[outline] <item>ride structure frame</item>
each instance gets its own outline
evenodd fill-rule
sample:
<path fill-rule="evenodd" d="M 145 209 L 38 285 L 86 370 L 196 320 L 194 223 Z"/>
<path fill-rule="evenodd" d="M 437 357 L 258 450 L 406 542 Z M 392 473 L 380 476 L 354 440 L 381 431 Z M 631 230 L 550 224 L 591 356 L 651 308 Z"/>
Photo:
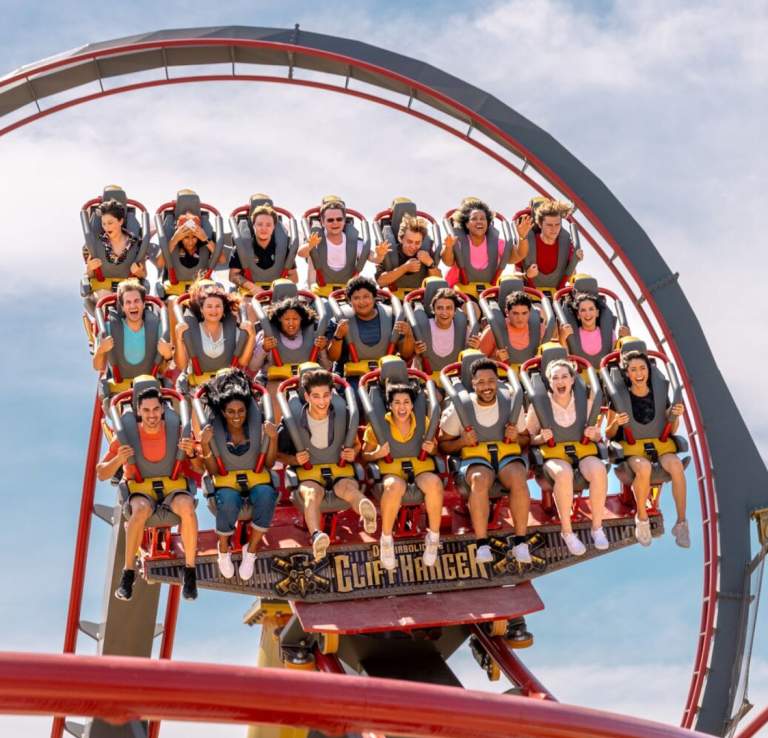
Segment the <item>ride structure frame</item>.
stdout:
<path fill-rule="evenodd" d="M 233 26 L 191 29 L 171 29 L 92 44 L 22 68 L 0 79 L 0 136 L 69 107 L 116 94 L 168 84 L 237 81 L 289 84 L 345 94 L 383 105 L 415 117 L 467 142 L 511 171 L 542 195 L 560 194 L 574 201 L 578 215 L 597 232 L 594 237 L 580 221 L 580 230 L 634 302 L 657 349 L 669 352 L 680 369 L 686 397 L 686 419 L 702 505 L 704 556 L 704 587 L 698 647 L 682 724 L 708 733 L 723 734 L 740 705 L 733 705 L 745 640 L 744 609 L 749 604 L 750 516 L 757 509 L 768 507 L 768 472 L 713 357 L 697 319 L 677 280 L 641 227 L 601 181 L 549 134 L 491 95 L 429 64 L 358 41 L 298 30 Z M 92 506 L 82 505 L 64 651 L 74 651 L 85 567 L 84 545 L 88 540 Z M 170 77 L 169 69 L 199 64 L 226 65 L 232 73 Z M 107 87 L 104 83 L 115 77 L 154 69 L 165 72 L 160 79 Z M 43 108 L 41 100 L 92 82 L 100 89 Z M 244 64 L 286 68 L 287 76 L 239 73 L 237 66 Z M 344 79 L 343 85 L 297 78 L 297 69 Z M 459 123 L 455 126 L 422 111 L 426 106 Z M 91 469 L 85 468 L 84 492 L 95 483 Z M 374 95 L 369 88 L 385 89 L 390 97 Z M 3 119 L 21 111 L 21 116 L 3 126 Z M 366 90 L 353 89 L 356 82 L 365 83 Z M 402 96 L 404 103 L 392 101 L 391 94 Z M 30 115 L 22 112 L 27 105 L 34 107 Z"/>

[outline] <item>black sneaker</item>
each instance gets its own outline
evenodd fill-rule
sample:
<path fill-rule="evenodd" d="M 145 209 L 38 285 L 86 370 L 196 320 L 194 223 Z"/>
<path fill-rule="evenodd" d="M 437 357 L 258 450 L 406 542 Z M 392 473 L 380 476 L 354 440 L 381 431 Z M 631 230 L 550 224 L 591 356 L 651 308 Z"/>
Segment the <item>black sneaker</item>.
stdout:
<path fill-rule="evenodd" d="M 135 569 L 127 570 L 123 569 L 120 584 L 114 594 L 117 599 L 127 601 L 131 600 L 133 593 L 133 588 L 135 577 Z"/>
<path fill-rule="evenodd" d="M 194 600 L 198 597 L 196 581 L 196 567 L 190 567 L 184 566 L 182 594 L 185 600 Z"/>

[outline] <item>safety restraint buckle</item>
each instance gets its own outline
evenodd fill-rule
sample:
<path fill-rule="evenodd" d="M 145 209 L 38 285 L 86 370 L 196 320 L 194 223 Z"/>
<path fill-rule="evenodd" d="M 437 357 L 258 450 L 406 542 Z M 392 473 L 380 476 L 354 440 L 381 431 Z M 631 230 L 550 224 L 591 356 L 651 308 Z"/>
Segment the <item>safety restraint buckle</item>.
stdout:
<path fill-rule="evenodd" d="M 564 444 L 564 452 L 568 457 L 570 461 L 573 468 L 577 469 L 579 465 L 579 458 L 576 452 L 575 446 L 572 444 Z"/>
<path fill-rule="evenodd" d="M 658 452 L 655 446 L 652 442 L 644 442 L 644 452 L 647 458 L 653 463 L 658 463 L 659 458 L 658 456 Z"/>
<path fill-rule="evenodd" d="M 333 488 L 333 475 L 329 467 L 321 467 L 320 472 L 322 476 L 325 490 L 330 492 Z"/>
<path fill-rule="evenodd" d="M 496 474 L 498 474 L 499 470 L 499 458 L 498 445 L 494 443 L 488 443 L 487 447 L 490 458 L 491 463 Z"/>
<path fill-rule="evenodd" d="M 246 473 L 242 472 L 238 472 L 235 476 L 235 480 L 239 487 L 241 496 L 246 496 L 249 494 L 248 477 Z"/>
<path fill-rule="evenodd" d="M 155 479 L 151 481 L 153 491 L 157 498 L 158 503 L 162 503 L 164 499 L 165 495 L 165 489 L 163 481 L 160 479 Z"/>
<path fill-rule="evenodd" d="M 401 467 L 406 477 L 407 484 L 413 484 L 415 481 L 415 477 L 413 465 L 412 461 L 410 459 L 406 459 L 401 462 Z"/>

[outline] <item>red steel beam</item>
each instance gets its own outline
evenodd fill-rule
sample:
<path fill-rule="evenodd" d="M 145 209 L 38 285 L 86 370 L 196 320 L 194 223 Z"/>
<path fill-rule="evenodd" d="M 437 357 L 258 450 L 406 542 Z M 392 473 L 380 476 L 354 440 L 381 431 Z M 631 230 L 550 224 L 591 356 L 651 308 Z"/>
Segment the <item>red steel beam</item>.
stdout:
<path fill-rule="evenodd" d="M 101 441 L 102 404 L 97 392 L 94 404 L 82 489 L 81 502 L 73 565 L 69 602 L 63 649 L 64 653 L 75 653 L 81 610 L 95 492 L 96 476 L 96 465 L 98 461 Z M 64 717 L 56 717 L 52 723 L 51 738 L 61 738 L 64 727 Z"/>
<path fill-rule="evenodd" d="M 761 728 L 768 724 L 768 707 L 765 707 L 751 722 L 745 726 L 743 730 L 736 735 L 736 738 L 751 738 L 756 735 Z"/>
<path fill-rule="evenodd" d="M 451 738 L 508 738 L 511 732 L 537 738 L 707 738 L 702 734 L 663 724 L 542 700 L 534 700 L 388 679 L 356 677 L 353 689 L 347 676 L 294 670 L 188 663 L 135 658 L 16 653 L 0 653 L 0 713 L 34 715 L 55 713 L 93 716 L 117 724 L 140 719 L 164 719 L 223 723 L 310 726 L 331 735 L 374 730 L 387 734 Z"/>
<path fill-rule="evenodd" d="M 471 629 L 474 636 L 478 639 L 485 650 L 498 664 L 501 670 L 511 681 L 522 689 L 526 697 L 558 702 L 552 694 L 527 668 L 502 637 L 493 637 L 487 634 L 481 625 L 473 625 Z"/>

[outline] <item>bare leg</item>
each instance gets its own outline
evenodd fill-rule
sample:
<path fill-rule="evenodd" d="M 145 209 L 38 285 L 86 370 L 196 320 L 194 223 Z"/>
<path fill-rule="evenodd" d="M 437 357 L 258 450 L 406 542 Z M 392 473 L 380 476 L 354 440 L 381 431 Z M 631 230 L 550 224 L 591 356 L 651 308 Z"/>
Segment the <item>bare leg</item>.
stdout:
<path fill-rule="evenodd" d="M 571 512 L 573 501 L 573 472 L 569 464 L 559 459 L 550 459 L 545 462 L 545 467 L 550 474 L 554 481 L 553 494 L 561 523 L 562 533 L 566 535 L 572 533 Z"/>
<path fill-rule="evenodd" d="M 257 549 L 259 543 L 263 537 L 265 531 L 258 529 L 251 525 L 250 528 L 248 545 L 247 549 L 249 553 L 254 553 Z"/>
<path fill-rule="evenodd" d="M 318 483 L 311 481 L 304 481 L 299 487 L 299 492 L 304 503 L 304 515 L 306 524 L 311 538 L 315 532 L 319 530 L 321 518 L 320 510 L 324 495 L 324 490 Z"/>
<path fill-rule="evenodd" d="M 416 478 L 416 483 L 424 495 L 428 521 L 429 530 L 435 534 L 439 534 L 442 514 L 443 500 L 443 495 L 444 491 L 442 482 L 438 476 L 431 472 L 425 472 L 420 474 Z"/>
<path fill-rule="evenodd" d="M 492 470 L 485 466 L 477 464 L 469 467 L 466 474 L 466 478 L 470 491 L 468 502 L 473 529 L 477 537 L 481 539 L 486 538 L 490 505 L 489 494 L 494 481 L 494 475 Z"/>
<path fill-rule="evenodd" d="M 358 511 L 360 503 L 364 497 L 357 482 L 351 478 L 345 478 L 338 480 L 334 487 L 334 492 L 338 497 L 346 502 L 353 510 Z"/>
<path fill-rule="evenodd" d="M 185 556 L 185 562 L 186 566 L 191 567 L 195 566 L 198 531 L 198 526 L 193 499 L 190 495 L 184 494 L 178 494 L 173 497 L 170 506 L 172 511 L 181 518 L 181 523 L 180 530 Z"/>
<path fill-rule="evenodd" d="M 530 509 L 530 498 L 527 483 L 527 471 L 524 464 L 512 461 L 499 471 L 499 480 L 504 488 L 509 489 L 509 504 L 514 526 L 515 534 L 519 536 L 526 534 Z"/>
<path fill-rule="evenodd" d="M 589 484 L 589 492 L 592 515 L 592 529 L 596 530 L 602 526 L 603 519 L 605 511 L 605 505 L 607 494 L 607 473 L 604 466 L 597 457 L 591 456 L 580 460 L 579 466 L 580 471 Z"/>
<path fill-rule="evenodd" d="M 133 570 L 135 566 L 135 559 L 147 520 L 152 516 L 154 510 L 153 503 L 149 500 L 143 497 L 135 496 L 130 500 L 131 516 L 125 525 L 126 535 L 124 565 L 124 569 L 129 570 Z"/>
<path fill-rule="evenodd" d="M 672 493 L 676 509 L 678 523 L 686 520 L 686 504 L 687 488 L 683 465 L 679 457 L 675 454 L 663 454 L 659 460 L 662 467 L 671 477 Z"/>
<path fill-rule="evenodd" d="M 383 485 L 384 491 L 380 503 L 382 523 L 381 532 L 383 536 L 391 536 L 395 519 L 400 508 L 402 498 L 406 491 L 406 484 L 404 480 L 399 477 L 392 475 L 386 475 L 383 480 Z"/>
<path fill-rule="evenodd" d="M 648 459 L 638 456 L 633 456 L 628 459 L 628 463 L 635 475 L 632 485 L 632 489 L 636 500 L 637 511 L 636 514 L 638 519 L 643 521 L 648 519 L 646 507 L 647 500 L 650 494 L 650 481 L 652 469 L 651 463 Z"/>

